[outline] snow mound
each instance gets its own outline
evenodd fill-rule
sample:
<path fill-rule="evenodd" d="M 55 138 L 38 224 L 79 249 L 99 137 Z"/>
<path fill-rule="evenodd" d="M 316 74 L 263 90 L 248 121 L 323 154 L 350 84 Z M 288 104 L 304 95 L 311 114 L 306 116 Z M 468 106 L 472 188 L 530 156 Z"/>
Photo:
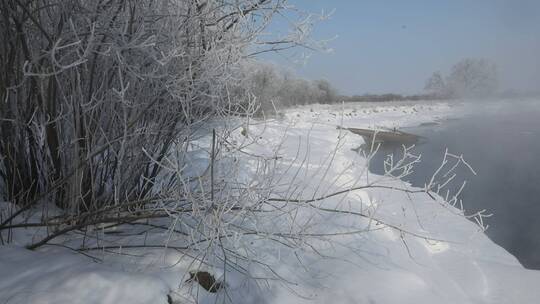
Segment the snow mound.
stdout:
<path fill-rule="evenodd" d="M 167 295 L 170 289 L 161 279 L 147 275 L 112 269 L 103 265 L 97 264 L 79 254 L 34 252 L 22 248 L 9 246 L 0 246 L 0 267 L 1 271 L 0 288 L 0 303 L 50 303 L 65 304 L 81 303 L 94 304 L 120 304 L 167 303 Z"/>

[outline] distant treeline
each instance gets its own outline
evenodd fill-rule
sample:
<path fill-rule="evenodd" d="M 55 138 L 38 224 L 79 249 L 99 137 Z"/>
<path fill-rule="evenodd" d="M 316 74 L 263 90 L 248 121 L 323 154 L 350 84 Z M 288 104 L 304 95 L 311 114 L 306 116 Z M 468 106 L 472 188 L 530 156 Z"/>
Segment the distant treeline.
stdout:
<path fill-rule="evenodd" d="M 408 101 L 431 100 L 440 100 L 447 99 L 447 97 L 434 94 L 425 94 L 407 95 L 395 94 L 389 93 L 391 94 L 370 94 L 347 96 L 340 96 L 338 101 L 353 102 L 375 102 L 398 101 Z"/>
<path fill-rule="evenodd" d="M 540 92 L 521 92 L 512 90 L 498 91 L 498 83 L 497 68 L 494 62 L 480 58 L 465 58 L 455 64 L 447 76 L 439 72 L 433 73 L 426 82 L 423 94 L 405 95 L 390 93 L 382 94 L 346 95 L 340 94 L 330 82 L 324 79 L 310 80 L 299 77 L 290 70 L 270 64 L 257 61 L 250 62 L 243 65 L 239 72 L 241 87 L 251 95 L 257 106 L 256 112 L 271 112 L 278 108 L 285 108 L 299 105 L 316 104 L 332 104 L 344 102 L 377 102 L 400 101 L 445 100 L 464 98 L 486 99 L 493 98 L 519 98 L 539 96 Z"/>
<path fill-rule="evenodd" d="M 243 90 L 246 92 L 240 92 L 242 97 L 247 92 L 252 96 L 258 106 L 258 111 L 267 112 L 271 112 L 278 108 L 284 108 L 293 106 L 319 103 L 334 103 L 339 101 L 338 94 L 334 87 L 328 81 L 323 79 L 315 80 L 304 79 L 295 75 L 292 71 L 271 64 L 253 61 L 245 64 L 239 72 L 240 80 L 239 90 Z"/>
<path fill-rule="evenodd" d="M 332 104 L 344 102 L 375 102 L 398 101 L 439 100 L 447 98 L 449 96 L 435 93 L 411 95 L 389 94 L 371 94 L 347 96 L 340 94 L 329 81 L 323 79 L 315 80 L 309 80 L 298 77 L 292 72 L 283 68 L 270 64 L 258 62 L 251 62 L 244 65 L 239 72 L 241 86 L 239 90 L 245 90 L 251 94 L 258 105 L 258 112 L 264 112 L 268 113 L 273 111 L 277 108 L 283 108 L 300 105 L 315 104 Z"/>

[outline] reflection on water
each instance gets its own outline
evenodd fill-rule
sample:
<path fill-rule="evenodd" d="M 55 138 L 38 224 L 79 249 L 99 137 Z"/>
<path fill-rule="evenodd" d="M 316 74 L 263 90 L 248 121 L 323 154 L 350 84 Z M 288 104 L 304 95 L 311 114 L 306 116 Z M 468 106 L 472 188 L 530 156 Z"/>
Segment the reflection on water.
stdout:
<path fill-rule="evenodd" d="M 479 175 L 475 176 L 464 167 L 457 171 L 459 179 L 450 184 L 450 188 L 457 190 L 465 179 L 468 183 L 461 195 L 468 213 L 487 208 L 494 215 L 486 220 L 489 227 L 486 233 L 490 238 L 516 256 L 526 268 L 540 269 L 540 166 L 538 162 L 540 154 L 540 105 L 526 104 L 509 105 L 484 111 L 481 105 L 471 114 L 458 120 L 446 121 L 439 125 L 425 125 L 415 128 L 410 128 L 406 131 L 426 137 L 413 151 L 422 154 L 422 161 L 411 175 L 404 179 L 421 188 L 440 164 L 446 148 L 453 154 L 463 154 L 465 158 L 474 168 Z M 371 164 L 370 171 L 379 174 L 383 173 L 383 161 L 387 153 L 399 153 L 400 149 L 395 147 L 383 147 Z"/>

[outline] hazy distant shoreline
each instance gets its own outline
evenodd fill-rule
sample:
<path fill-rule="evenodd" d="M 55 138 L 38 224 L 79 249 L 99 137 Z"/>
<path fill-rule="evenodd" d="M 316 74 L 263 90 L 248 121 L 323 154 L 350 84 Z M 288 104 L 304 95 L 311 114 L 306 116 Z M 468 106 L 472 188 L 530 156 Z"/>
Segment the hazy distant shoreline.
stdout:
<path fill-rule="evenodd" d="M 434 94 L 425 94 L 405 95 L 390 93 L 386 94 L 371 94 L 347 96 L 340 96 L 340 101 L 351 102 L 380 102 L 403 101 L 443 101 L 462 100 L 465 98 L 460 98 L 441 96 Z M 532 98 L 539 98 L 540 93 L 536 92 L 521 92 L 507 91 L 495 95 L 491 97 L 480 98 L 479 100 L 515 99 Z"/>

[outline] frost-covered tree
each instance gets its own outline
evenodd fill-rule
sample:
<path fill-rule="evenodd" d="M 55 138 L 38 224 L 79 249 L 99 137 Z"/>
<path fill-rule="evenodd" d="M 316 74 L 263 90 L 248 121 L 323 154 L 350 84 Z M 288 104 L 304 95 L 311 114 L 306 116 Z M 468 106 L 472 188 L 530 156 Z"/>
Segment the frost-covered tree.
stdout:
<path fill-rule="evenodd" d="M 483 97 L 491 95 L 496 92 L 498 85 L 497 67 L 494 63 L 486 59 L 466 58 L 455 64 L 446 80 L 446 85 L 450 94 L 455 97 Z"/>
<path fill-rule="evenodd" d="M 425 91 L 438 97 L 444 97 L 448 95 L 448 90 L 444 80 L 440 72 L 436 71 L 438 72 L 434 72 L 426 82 L 424 89 Z"/>
<path fill-rule="evenodd" d="M 336 100 L 337 96 L 337 93 L 335 89 L 331 84 L 329 81 L 322 79 L 320 80 L 316 80 L 314 83 L 316 87 L 322 94 L 319 102 L 322 103 L 332 103 Z"/>
<path fill-rule="evenodd" d="M 332 103 L 336 101 L 338 96 L 337 91 L 328 80 L 316 80 L 312 81 L 298 77 L 294 73 L 287 69 L 272 64 L 254 61 L 243 63 L 242 68 L 241 77 L 246 85 L 245 88 L 253 95 L 260 110 L 266 112 L 270 112 L 274 111 L 274 107 L 283 107 L 319 103 Z M 239 92 L 240 96 L 246 92 Z"/>
<path fill-rule="evenodd" d="M 278 93 L 283 84 L 284 80 L 283 75 L 282 76 L 273 65 L 251 61 L 243 64 L 241 77 L 246 85 L 242 88 L 245 89 L 240 91 L 236 94 L 241 96 L 246 94 L 246 91 L 253 95 L 259 110 L 266 112 L 271 112 L 274 106 L 278 106 L 282 103 L 277 93 Z"/>
<path fill-rule="evenodd" d="M 251 94 L 230 95 L 234 92 L 246 92 L 238 76 L 241 62 L 251 55 L 275 49 L 276 45 L 286 48 L 304 45 L 309 37 L 310 14 L 303 16 L 292 27 L 287 37 L 271 37 L 260 35 L 275 15 L 290 9 L 285 0 L 175 0 L 153 1 L 125 0 L 93 1 L 73 0 L 31 1 L 8 0 L 0 2 L 0 133 L 0 180 L 5 198 L 27 209 L 44 199 L 53 202 L 65 212 L 73 215 L 105 209 L 153 197 L 161 190 L 157 178 L 162 170 L 160 163 L 173 147 L 186 147 L 194 134 L 208 119 L 237 114 L 248 115 L 254 111 Z"/>

